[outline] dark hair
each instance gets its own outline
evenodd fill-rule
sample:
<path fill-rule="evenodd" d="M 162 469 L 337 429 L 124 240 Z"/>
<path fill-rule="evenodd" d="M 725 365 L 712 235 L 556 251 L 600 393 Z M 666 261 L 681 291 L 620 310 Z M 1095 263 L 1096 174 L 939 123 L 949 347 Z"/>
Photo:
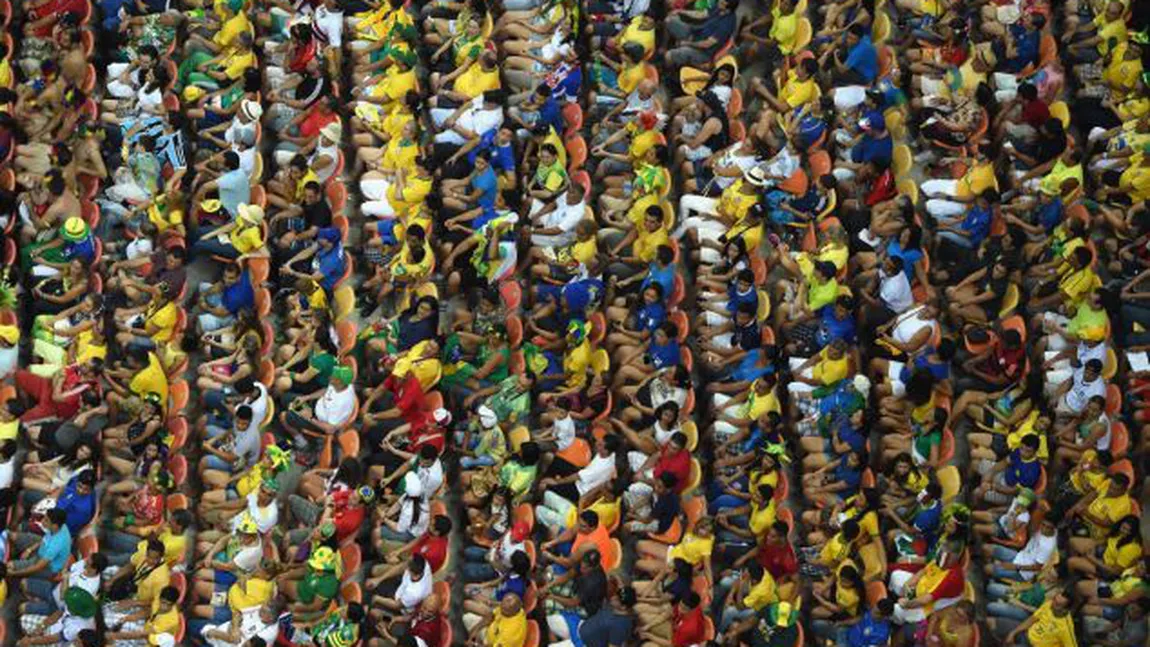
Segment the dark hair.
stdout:
<path fill-rule="evenodd" d="M 67 513 L 63 508 L 55 507 L 48 511 L 46 515 L 47 519 L 55 526 L 62 526 L 65 524 L 67 517 Z"/>

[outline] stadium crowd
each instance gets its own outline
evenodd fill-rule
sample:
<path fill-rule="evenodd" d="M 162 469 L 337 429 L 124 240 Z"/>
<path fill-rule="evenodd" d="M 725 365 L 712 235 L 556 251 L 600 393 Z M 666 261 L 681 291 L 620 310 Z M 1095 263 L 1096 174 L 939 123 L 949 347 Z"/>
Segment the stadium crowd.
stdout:
<path fill-rule="evenodd" d="M 1132 0 L 592 0 L 0 0 L 0 580 L 0 645 L 472 647 L 1126 646 L 1146 643 L 1150 585 L 1141 517 L 1150 434 L 1150 21 Z"/>

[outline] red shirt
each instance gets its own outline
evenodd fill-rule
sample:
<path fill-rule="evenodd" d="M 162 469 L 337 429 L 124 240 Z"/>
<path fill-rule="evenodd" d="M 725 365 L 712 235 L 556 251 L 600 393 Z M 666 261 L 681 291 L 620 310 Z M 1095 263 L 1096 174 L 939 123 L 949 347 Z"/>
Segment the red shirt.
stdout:
<path fill-rule="evenodd" d="M 35 30 L 32 34 L 38 38 L 45 39 L 50 37 L 57 21 L 66 13 L 71 13 L 79 17 L 89 12 L 88 0 L 55 0 L 30 11 L 29 22 L 34 22 L 49 16 L 54 16 L 57 20 Z"/>
<path fill-rule="evenodd" d="M 672 647 L 687 647 L 704 642 L 706 634 L 706 628 L 702 605 L 681 615 L 677 607 L 673 613 L 673 624 Z"/>
<path fill-rule="evenodd" d="M 873 182 L 865 198 L 865 204 L 868 206 L 873 206 L 887 200 L 894 198 L 897 194 L 894 176 L 891 170 L 887 169 L 877 178 Z"/>
<path fill-rule="evenodd" d="M 965 586 L 965 578 L 963 570 L 960 566 L 956 565 L 948 570 L 948 572 L 944 579 L 930 592 L 931 598 L 934 600 L 957 598 L 963 594 Z"/>
<path fill-rule="evenodd" d="M 341 542 L 350 537 L 356 535 L 365 522 L 366 509 L 360 505 L 352 507 L 337 508 L 333 513 L 333 525 L 335 526 L 337 539 Z"/>
<path fill-rule="evenodd" d="M 315 58 L 317 47 L 316 41 L 313 37 L 307 44 L 301 47 L 294 47 L 292 50 L 292 56 L 288 63 L 289 71 L 296 73 L 301 73 L 305 72 L 308 62 Z"/>
<path fill-rule="evenodd" d="M 447 537 L 441 537 L 433 535 L 430 533 L 425 533 L 414 547 L 412 552 L 413 556 L 417 554 L 423 556 L 431 568 L 432 572 L 437 572 L 446 560 L 449 542 Z"/>
<path fill-rule="evenodd" d="M 417 616 L 412 619 L 408 634 L 423 640 L 430 647 L 438 647 L 441 643 L 442 620 L 438 616 L 427 619 L 423 619 Z"/>
<path fill-rule="evenodd" d="M 1026 102 L 1022 107 L 1021 115 L 1025 123 L 1036 129 L 1042 128 L 1051 117 L 1047 104 L 1040 99 Z"/>
<path fill-rule="evenodd" d="M 798 563 L 793 547 L 788 543 L 779 546 L 764 543 L 759 548 L 756 558 L 760 565 L 776 579 L 798 573 Z"/>
<path fill-rule="evenodd" d="M 654 467 L 653 472 L 656 479 L 660 478 L 663 473 L 671 473 L 675 478 L 675 491 L 680 492 L 687 486 L 690 474 L 690 452 L 684 449 L 673 454 L 669 452 L 669 444 L 661 449 L 660 456 Z"/>
<path fill-rule="evenodd" d="M 319 136 L 320 130 L 328 124 L 334 122 L 338 119 L 337 115 L 331 113 L 327 113 L 320 109 L 320 105 L 318 104 L 310 110 L 307 115 L 299 125 L 299 137 L 309 139 Z"/>

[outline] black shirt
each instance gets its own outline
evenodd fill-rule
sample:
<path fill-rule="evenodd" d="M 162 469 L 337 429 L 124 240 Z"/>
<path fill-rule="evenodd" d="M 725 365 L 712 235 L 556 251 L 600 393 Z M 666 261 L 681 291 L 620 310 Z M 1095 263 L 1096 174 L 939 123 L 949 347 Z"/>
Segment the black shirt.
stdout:
<path fill-rule="evenodd" d="M 581 564 L 576 582 L 576 590 L 579 603 L 588 616 L 598 613 L 607 597 L 607 577 L 602 567 L 592 568 L 584 568 Z"/>

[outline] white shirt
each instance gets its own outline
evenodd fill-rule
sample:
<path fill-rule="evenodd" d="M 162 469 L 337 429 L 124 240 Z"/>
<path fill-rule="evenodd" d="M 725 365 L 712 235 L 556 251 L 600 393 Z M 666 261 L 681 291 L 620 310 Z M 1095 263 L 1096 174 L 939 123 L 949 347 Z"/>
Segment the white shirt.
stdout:
<path fill-rule="evenodd" d="M 582 200 L 573 205 L 567 203 L 566 199 L 556 201 L 555 210 L 543 216 L 541 222 L 543 228 L 555 228 L 561 230 L 561 234 L 547 235 L 532 234 L 532 244 L 541 247 L 559 247 L 571 244 L 575 239 L 574 231 L 579 222 L 583 220 L 586 210 L 586 203 Z"/>
<path fill-rule="evenodd" d="M 425 501 L 430 500 L 444 483 L 444 473 L 441 461 L 437 459 L 431 466 L 425 468 L 417 464 L 416 468 L 416 473 L 422 485 L 423 491 L 422 496 Z"/>
<path fill-rule="evenodd" d="M 758 159 L 753 152 L 749 154 L 737 152 L 745 149 L 741 144 L 737 144 L 730 148 L 722 156 L 717 166 L 735 166 L 743 173 L 758 164 Z M 724 189 L 734 184 L 736 177 L 732 176 L 715 175 L 714 183 L 719 189 Z"/>
<path fill-rule="evenodd" d="M 456 122 L 456 127 L 477 134 L 485 133 L 494 128 L 498 128 L 502 125 L 504 117 L 502 107 L 490 110 L 482 108 L 482 96 L 476 98 L 478 108 L 475 103 L 460 115 Z M 435 142 L 454 144 L 462 146 L 468 141 L 454 129 L 450 129 L 435 135 Z"/>
<path fill-rule="evenodd" d="M 125 254 L 128 259 L 135 259 L 150 255 L 153 251 L 153 247 L 151 239 L 145 236 L 141 236 L 128 244 L 125 249 Z"/>
<path fill-rule="evenodd" d="M 14 468 L 16 457 L 14 456 L 10 459 L 0 464 L 0 489 L 5 489 L 11 487 L 14 481 Z"/>
<path fill-rule="evenodd" d="M 1016 554 L 1012 561 L 1015 566 L 1030 566 L 1038 564 L 1046 564 L 1057 549 L 1057 536 L 1048 537 L 1039 532 L 1032 535 L 1025 546 Z M 1032 580 L 1035 576 L 1035 571 L 1021 571 L 1020 575 L 1023 580 Z"/>
<path fill-rule="evenodd" d="M 880 299 L 888 308 L 897 314 L 903 313 L 914 305 L 914 300 L 911 285 L 904 272 L 900 270 L 892 276 L 886 275 L 885 270 L 880 270 Z"/>
<path fill-rule="evenodd" d="M 69 567 L 67 582 L 68 588 L 79 588 L 88 592 L 94 597 L 98 597 L 101 581 L 101 577 L 99 573 L 94 576 L 87 576 L 84 572 L 87 566 L 86 560 L 78 560 Z M 53 597 L 58 608 L 64 609 L 63 594 L 65 585 L 62 580 L 53 593 Z"/>
<path fill-rule="evenodd" d="M 417 581 L 413 581 L 409 570 L 405 569 L 399 586 L 395 595 L 396 599 L 407 611 L 415 608 L 432 592 L 433 578 L 430 565 L 425 562 L 424 571 L 421 578 Z"/>
<path fill-rule="evenodd" d="M 342 391 L 337 391 L 334 386 L 329 385 L 321 396 L 316 402 L 314 411 L 317 419 L 326 424 L 334 426 L 339 426 L 349 421 L 355 410 L 356 398 L 354 390 L 349 386 Z"/>
<path fill-rule="evenodd" d="M 917 308 L 913 313 L 908 311 L 904 316 L 900 317 L 892 332 L 892 337 L 898 342 L 902 344 L 909 343 L 919 332 L 925 328 L 933 328 L 935 321 L 928 319 L 923 319 L 918 316 L 923 308 Z"/>
<path fill-rule="evenodd" d="M 241 122 L 240 118 L 237 114 L 229 125 L 224 134 L 224 141 L 231 144 L 244 140 L 251 142 L 255 142 L 256 128 L 256 121 L 245 123 Z"/>
<path fill-rule="evenodd" d="M 1071 411 L 1078 413 L 1084 410 L 1090 398 L 1096 396 L 1105 397 L 1106 387 L 1105 381 L 1099 376 L 1092 382 L 1084 382 L 1084 366 L 1075 369 L 1071 388 L 1064 396 L 1065 403 Z"/>
<path fill-rule="evenodd" d="M 261 534 L 269 532 L 278 524 L 278 505 L 275 500 L 267 506 L 261 507 L 258 502 L 259 493 L 258 489 L 247 495 L 246 500 L 247 504 L 245 510 L 234 516 L 231 523 L 233 531 L 238 529 L 239 525 L 245 514 L 254 520 Z"/>
<path fill-rule="evenodd" d="M 331 177 L 335 170 L 339 154 L 339 143 L 328 146 L 323 146 L 317 141 L 316 147 L 309 159 L 309 167 L 316 160 L 322 157 L 329 157 L 332 162 L 325 167 L 316 171 L 317 177 L 321 183 L 326 181 Z"/>
<path fill-rule="evenodd" d="M 313 21 L 315 31 L 320 32 L 326 39 L 328 45 L 337 49 L 341 48 L 342 42 L 342 33 L 344 21 L 344 15 L 342 11 L 332 11 L 322 4 L 314 10 Z"/>
<path fill-rule="evenodd" d="M 590 463 L 578 472 L 578 478 L 576 485 L 579 494 L 583 495 L 608 481 L 615 473 L 615 457 L 613 453 L 603 458 L 597 454 Z"/>
<path fill-rule="evenodd" d="M 1107 353 L 1107 347 L 1105 343 L 1098 343 L 1091 347 L 1087 343 L 1080 341 L 1076 349 L 1077 361 L 1079 365 L 1085 365 L 1090 359 L 1097 359 L 1105 364 Z"/>
<path fill-rule="evenodd" d="M 258 381 L 253 381 L 258 393 L 257 397 L 243 401 L 252 411 L 252 420 L 258 426 L 266 417 L 269 405 L 269 399 L 267 387 Z"/>
<path fill-rule="evenodd" d="M 137 99 L 136 108 L 140 111 L 154 111 L 161 107 L 163 102 L 163 94 L 161 89 L 157 88 L 149 92 L 146 86 L 140 88 L 137 92 Z"/>
<path fill-rule="evenodd" d="M 215 638 L 207 638 L 206 642 L 213 647 L 237 647 L 248 643 L 253 637 L 259 637 L 268 645 L 274 644 L 279 632 L 279 625 L 277 621 L 267 624 L 260 618 L 260 606 L 241 610 L 240 639 L 236 644 Z M 203 630 L 203 635 L 208 635 L 208 630 L 218 630 L 226 633 L 230 631 L 231 621 L 216 625 L 206 625 Z"/>

